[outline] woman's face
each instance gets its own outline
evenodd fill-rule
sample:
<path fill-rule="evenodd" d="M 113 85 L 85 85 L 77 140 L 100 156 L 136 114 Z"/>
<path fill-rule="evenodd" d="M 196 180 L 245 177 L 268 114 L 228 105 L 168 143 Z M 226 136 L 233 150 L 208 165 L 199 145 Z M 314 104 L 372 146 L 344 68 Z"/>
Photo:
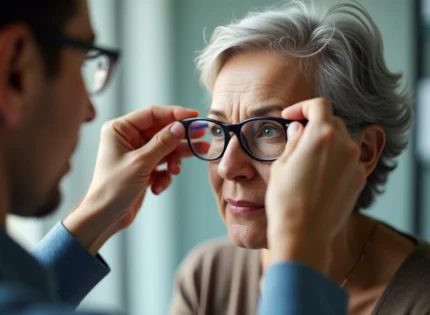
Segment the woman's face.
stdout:
<path fill-rule="evenodd" d="M 314 97 L 312 86 L 305 79 L 300 67 L 300 60 L 293 58 L 287 58 L 276 53 L 266 52 L 244 52 L 231 58 L 222 68 L 215 83 L 212 102 L 208 117 L 227 123 L 238 123 L 249 118 L 257 116 L 266 116 L 281 117 L 282 109 L 303 100 Z M 216 196 L 221 216 L 227 226 L 230 239 L 235 244 L 242 247 L 257 249 L 267 247 L 266 233 L 267 223 L 265 208 L 265 199 L 266 189 L 269 178 L 271 163 L 257 161 L 248 156 L 241 148 L 237 138 L 233 135 L 222 158 L 216 161 L 209 162 L 209 173 L 211 185 Z"/>

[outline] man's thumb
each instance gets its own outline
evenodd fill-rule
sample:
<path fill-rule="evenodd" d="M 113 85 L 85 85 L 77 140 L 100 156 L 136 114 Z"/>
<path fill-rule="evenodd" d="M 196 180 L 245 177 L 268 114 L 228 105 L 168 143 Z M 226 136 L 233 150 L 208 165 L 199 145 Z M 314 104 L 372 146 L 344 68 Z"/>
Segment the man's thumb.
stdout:
<path fill-rule="evenodd" d="M 304 128 L 302 124 L 298 122 L 293 122 L 288 126 L 287 133 L 287 142 L 286 147 L 283 153 L 282 154 L 281 158 L 288 158 L 289 155 L 293 152 L 297 145 L 301 137 Z"/>
<path fill-rule="evenodd" d="M 141 160 L 144 161 L 146 167 L 152 171 L 159 163 L 165 157 L 176 149 L 185 135 L 185 130 L 183 126 L 180 122 L 176 122 L 166 127 L 153 136 L 151 140 L 148 143 L 138 150 L 137 154 L 141 156 Z"/>

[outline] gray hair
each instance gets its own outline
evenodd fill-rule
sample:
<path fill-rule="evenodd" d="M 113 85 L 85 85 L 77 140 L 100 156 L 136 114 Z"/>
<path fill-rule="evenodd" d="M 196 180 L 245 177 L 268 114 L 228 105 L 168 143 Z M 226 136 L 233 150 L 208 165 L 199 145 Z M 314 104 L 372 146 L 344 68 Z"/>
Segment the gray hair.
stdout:
<path fill-rule="evenodd" d="M 335 5 L 323 11 L 315 9 L 300 1 L 293 1 L 280 10 L 273 10 L 252 13 L 241 20 L 216 28 L 207 46 L 199 55 L 196 60 L 203 84 L 211 91 L 221 68 L 232 55 L 251 50 L 275 51 L 306 60 L 312 58 L 313 62 L 304 63 L 306 77 L 315 85 L 316 97 L 324 97 L 332 103 L 335 114 L 343 119 L 352 135 L 356 134 L 363 125 L 377 124 L 383 127 L 386 137 L 386 144 L 375 169 L 368 177 L 366 185 L 357 202 L 355 210 L 367 208 L 373 203 L 376 195 L 382 193 L 389 174 L 397 165 L 395 159 L 407 146 L 408 133 L 411 123 L 411 103 L 409 95 L 404 91 L 398 92 L 401 74 L 389 72 L 384 60 L 382 38 L 377 26 L 364 8 L 357 3 L 344 3 Z"/>

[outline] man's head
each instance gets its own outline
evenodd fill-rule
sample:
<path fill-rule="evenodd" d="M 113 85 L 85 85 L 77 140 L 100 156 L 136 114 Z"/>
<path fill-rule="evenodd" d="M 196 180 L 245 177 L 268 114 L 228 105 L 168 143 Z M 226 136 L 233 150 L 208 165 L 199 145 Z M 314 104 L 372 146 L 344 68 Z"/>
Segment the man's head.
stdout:
<path fill-rule="evenodd" d="M 0 0 L 0 7 L 0 180 L 3 181 L 4 192 L 9 198 L 10 212 L 23 216 L 40 216 L 52 212 L 60 201 L 59 182 L 68 171 L 70 158 L 76 146 L 81 125 L 95 117 L 95 111 L 89 99 L 81 73 L 81 67 L 86 60 L 88 51 L 84 49 L 47 39 L 49 34 L 59 34 L 91 44 L 94 39 L 86 0 L 46 0 L 42 1 L 24 0 Z"/>

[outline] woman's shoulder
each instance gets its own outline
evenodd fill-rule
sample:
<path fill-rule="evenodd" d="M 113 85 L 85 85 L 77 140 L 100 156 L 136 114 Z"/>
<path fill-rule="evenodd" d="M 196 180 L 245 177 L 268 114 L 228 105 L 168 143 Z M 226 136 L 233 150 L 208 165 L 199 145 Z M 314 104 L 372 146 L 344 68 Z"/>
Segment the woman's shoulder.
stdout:
<path fill-rule="evenodd" d="M 256 314 L 260 273 L 260 266 L 259 251 L 240 248 L 230 243 L 229 239 L 216 239 L 197 245 L 184 259 L 177 273 L 172 308 L 176 310 L 181 309 L 181 305 L 187 304 L 187 309 L 199 310 L 199 314 Z"/>
<path fill-rule="evenodd" d="M 180 269 L 192 270 L 195 272 L 203 269 L 208 270 L 221 269 L 225 271 L 225 267 L 240 264 L 246 265 L 245 261 L 249 263 L 254 262 L 259 264 L 259 256 L 258 251 L 241 248 L 232 244 L 228 238 L 219 238 L 217 239 L 213 239 L 199 244 L 190 251 L 182 262 Z"/>
<path fill-rule="evenodd" d="M 183 261 L 177 273 L 171 309 L 173 314 L 183 313 L 188 314 L 256 314 L 260 273 L 260 266 L 259 251 L 240 248 L 234 245 L 227 239 L 214 239 L 200 244 L 190 251 Z"/>
<path fill-rule="evenodd" d="M 430 314 L 430 244 L 424 240 L 408 235 L 410 239 L 416 240 L 416 248 L 410 254 L 402 264 L 390 282 L 385 291 L 382 298 L 379 309 L 384 311 L 381 315 L 391 311 L 396 314 L 400 311 L 401 314 Z M 375 314 L 381 314 L 379 312 Z"/>

